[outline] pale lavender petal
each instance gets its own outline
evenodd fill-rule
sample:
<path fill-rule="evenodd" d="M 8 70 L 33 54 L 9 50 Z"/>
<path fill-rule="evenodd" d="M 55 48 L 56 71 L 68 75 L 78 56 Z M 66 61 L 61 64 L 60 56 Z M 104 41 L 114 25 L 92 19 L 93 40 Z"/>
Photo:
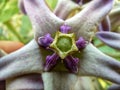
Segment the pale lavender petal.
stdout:
<path fill-rule="evenodd" d="M 71 18 L 66 20 L 66 24 L 70 25 L 76 34 L 78 38 L 79 37 L 81 36 L 83 37 L 87 40 L 89 40 L 92 38 L 90 37 L 94 35 L 94 31 L 96 27 L 106 16 L 110 11 L 112 9 L 113 1 L 114 0 L 94 0 L 90 2 L 86 8 L 85 8 L 80 12 L 78 14 Z"/>
<path fill-rule="evenodd" d="M 96 78 L 84 77 L 80 77 L 74 74 L 62 72 L 45 72 L 41 74 L 43 75 L 42 76 L 44 84 L 45 90 L 102 90 L 104 89 L 100 88 L 100 84 L 98 82 Z"/>
<path fill-rule="evenodd" d="M 111 30 L 111 26 L 109 16 L 107 16 L 100 24 L 98 27 L 98 30 L 101 31 L 110 31 Z"/>
<path fill-rule="evenodd" d="M 115 84 L 111 86 L 107 89 L 110 90 L 120 90 L 120 85 Z"/>
<path fill-rule="evenodd" d="M 55 15 L 64 20 L 68 17 L 71 12 L 76 9 L 80 9 L 79 5 L 75 3 L 74 3 L 70 0 L 58 0 L 57 6 L 56 7 L 54 11 Z"/>
<path fill-rule="evenodd" d="M 72 74 L 68 73 L 70 74 L 63 72 L 44 72 L 43 74 L 42 72 L 43 83 L 44 81 L 44 86 L 45 88 L 43 89 L 48 90 L 72 90 L 70 89 L 74 90 L 80 90 L 78 88 L 76 89 L 75 88 L 76 83 L 78 79 L 78 76 L 77 76 L 73 74 Z"/>
<path fill-rule="evenodd" d="M 81 59 L 79 66 L 79 70 L 77 71 L 79 71 L 78 75 L 93 76 L 102 78 L 116 83 L 120 84 L 120 62 L 111 57 L 106 55 L 100 51 L 91 44 L 88 44 L 84 50 L 82 50 L 84 51 L 80 53 L 80 56 L 79 56 Z M 82 53 L 82 56 L 81 54 Z"/>
<path fill-rule="evenodd" d="M 45 51 L 43 50 L 41 51 L 38 45 L 35 40 L 32 40 L 31 42 L 22 48 L 16 51 L 1 58 L 0 59 L 0 80 L 1 80 L 17 76 L 30 73 L 41 73 L 43 70 L 43 59 L 41 59 L 45 56 L 41 54 Z"/>
<path fill-rule="evenodd" d="M 6 89 L 9 90 L 44 90 L 43 82 L 41 76 L 41 74 L 26 74 L 28 75 L 23 75 L 21 76 L 8 79 L 7 78 L 6 85 Z"/>
<path fill-rule="evenodd" d="M 18 2 L 18 6 L 22 13 L 27 14 L 24 6 L 23 0 L 19 0 Z"/>
<path fill-rule="evenodd" d="M 113 48 L 120 50 L 120 34 L 119 33 L 109 32 L 97 32 L 96 35 L 98 38 L 106 44 Z"/>
<path fill-rule="evenodd" d="M 56 31 L 60 29 L 59 28 L 63 23 L 64 21 L 56 17 L 49 9 L 45 3 L 45 1 L 43 0 L 24 0 L 24 4 L 26 12 L 30 19 L 34 30 L 35 30 L 35 38 L 37 41 L 38 37 L 45 35 L 46 33 L 50 33 L 51 34 Z"/>

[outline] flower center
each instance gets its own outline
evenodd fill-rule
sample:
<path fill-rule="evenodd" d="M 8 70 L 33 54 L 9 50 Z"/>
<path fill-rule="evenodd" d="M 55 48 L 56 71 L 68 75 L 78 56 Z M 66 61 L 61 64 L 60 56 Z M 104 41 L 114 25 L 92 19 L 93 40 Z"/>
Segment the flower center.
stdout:
<path fill-rule="evenodd" d="M 52 48 L 53 48 L 54 51 L 59 55 L 61 59 L 63 59 L 71 53 L 77 51 L 78 51 L 78 49 L 76 45 L 75 39 L 75 35 L 73 33 L 69 34 L 58 32 L 57 32 L 54 40 L 50 46 Z"/>
<path fill-rule="evenodd" d="M 72 46 L 72 40 L 70 38 L 66 37 L 59 37 L 57 43 L 56 44 L 60 51 L 61 49 L 62 52 L 66 52 L 70 50 Z"/>
<path fill-rule="evenodd" d="M 73 33 L 69 33 L 69 32 L 72 28 L 69 26 L 65 24 L 61 26 L 59 31 L 57 31 L 54 40 L 49 33 L 43 36 L 38 38 L 38 44 L 48 50 L 49 50 L 49 49 L 54 51 L 55 52 L 51 55 L 46 56 L 46 60 L 44 70 L 47 71 L 52 70 L 50 69 L 54 68 L 57 63 L 58 59 L 59 61 L 61 57 L 62 63 L 64 63 L 65 67 L 71 72 L 76 73 L 78 72 L 78 68 L 79 58 L 75 57 L 73 57 L 72 53 L 73 55 L 73 53 L 82 49 L 85 48 L 86 44 L 86 42 L 83 37 L 80 37 L 76 42 L 75 39 L 75 34 Z"/>

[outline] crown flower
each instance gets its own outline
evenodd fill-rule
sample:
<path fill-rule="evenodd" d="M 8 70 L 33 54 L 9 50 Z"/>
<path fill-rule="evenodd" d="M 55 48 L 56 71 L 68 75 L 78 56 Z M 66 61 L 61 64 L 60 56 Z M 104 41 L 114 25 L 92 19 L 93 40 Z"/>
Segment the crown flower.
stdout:
<path fill-rule="evenodd" d="M 45 90 L 56 90 L 56 88 L 60 88 L 62 90 L 63 86 L 64 88 L 65 86 L 66 90 L 70 90 L 70 81 L 72 84 L 77 77 L 86 76 L 92 76 L 101 78 L 115 83 L 120 84 L 120 72 L 119 74 L 120 66 L 120 62 L 113 58 L 105 54 L 99 50 L 92 44 L 93 36 L 97 35 L 99 39 L 100 39 L 108 45 L 115 48 L 120 48 L 118 45 L 112 44 L 119 40 L 119 36 L 114 33 L 110 32 L 109 18 L 107 16 L 112 8 L 113 4 L 113 0 L 94 0 L 89 3 L 85 8 L 72 17 L 66 19 L 66 16 L 69 14 L 70 10 L 73 10 L 73 7 L 78 8 L 78 5 L 77 5 L 71 1 L 68 1 L 72 4 L 71 8 L 65 9 L 67 8 L 59 10 L 61 9 L 59 8 L 69 7 L 69 3 L 66 5 L 60 3 L 60 6 L 58 3 L 54 12 L 54 13 L 48 8 L 45 2 L 45 0 L 21 0 L 20 8 L 23 4 L 23 6 L 21 9 L 25 14 L 29 16 L 30 21 L 31 21 L 34 32 L 34 39 L 22 48 L 16 51 L 1 58 L 0 59 L 0 80 L 8 79 L 16 77 L 23 75 L 32 74 L 41 74 L 41 78 L 38 79 L 42 78 Z M 99 26 L 99 33 L 95 31 L 96 26 Z M 76 1 L 80 2 L 83 0 L 77 0 Z M 63 0 L 64 3 L 68 0 Z M 41 87 L 37 86 L 36 86 L 37 89 Z M 108 37 L 111 37 L 111 42 L 110 40 Z M 64 81 L 65 85 L 62 85 Z M 64 10 L 63 13 L 61 10 Z M 75 89 L 73 90 L 77 90 L 79 89 Z M 61 2 L 61 0 L 58 1 Z M 108 26 L 103 26 L 106 25 Z"/>

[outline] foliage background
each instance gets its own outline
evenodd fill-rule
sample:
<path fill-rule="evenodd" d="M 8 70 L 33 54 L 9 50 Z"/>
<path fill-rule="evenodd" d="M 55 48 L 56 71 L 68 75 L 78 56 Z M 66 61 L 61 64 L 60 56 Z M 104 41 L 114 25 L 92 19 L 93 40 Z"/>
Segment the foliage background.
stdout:
<path fill-rule="evenodd" d="M 31 24 L 28 17 L 20 12 L 20 11 L 18 7 L 18 0 L 0 0 L 0 41 L 4 40 L 5 41 L 18 41 L 23 43 L 26 44 L 33 38 L 33 32 Z M 93 41 L 93 42 L 96 46 L 97 47 L 103 52 L 117 59 L 118 60 L 120 60 L 120 52 L 111 48 L 107 46 L 95 37 Z M 57 0 L 46 0 L 48 4 L 52 11 L 53 9 L 54 11 L 55 5 L 56 7 Z M 106 89 L 111 83 L 107 81 L 104 81 L 100 79 L 99 80 L 101 84 L 104 88 L 106 90 Z"/>

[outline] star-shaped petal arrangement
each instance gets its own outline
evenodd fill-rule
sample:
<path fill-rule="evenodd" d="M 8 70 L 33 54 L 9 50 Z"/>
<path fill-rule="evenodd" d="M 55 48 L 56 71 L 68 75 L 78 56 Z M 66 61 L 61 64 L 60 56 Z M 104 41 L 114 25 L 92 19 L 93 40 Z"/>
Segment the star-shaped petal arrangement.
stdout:
<path fill-rule="evenodd" d="M 110 11 L 112 7 L 113 3 L 113 0 L 95 0 L 91 1 L 88 6 L 79 13 L 73 17 L 69 19 L 65 20 L 62 20 L 52 13 L 46 5 L 44 0 L 23 0 L 24 4 L 25 10 L 31 21 L 34 31 L 35 36 L 33 40 L 23 48 L 4 57 L 0 58 L 0 80 L 7 79 L 18 76 L 26 74 L 35 73 L 40 73 L 42 74 L 42 78 L 44 82 L 44 87 L 48 87 L 46 86 L 48 85 L 46 81 L 47 77 L 44 75 L 49 72 L 44 72 L 44 65 L 46 56 L 50 53 L 52 53 L 50 51 L 45 49 L 38 45 L 38 41 L 37 43 L 38 38 L 43 36 L 48 33 L 52 35 L 63 25 L 65 24 L 71 27 L 72 31 L 71 32 L 75 34 L 77 38 L 82 37 L 87 41 L 89 42 L 85 48 L 79 54 L 79 52 L 75 54 L 79 59 L 80 57 L 80 61 L 78 64 L 78 73 L 71 73 L 72 75 L 79 76 L 93 76 L 102 78 L 120 84 L 120 72 L 119 74 L 120 66 L 120 62 L 111 57 L 106 55 L 93 46 L 90 42 L 92 38 L 95 34 L 94 30 L 95 26 L 99 24 L 106 16 Z M 65 72 L 66 74 L 65 75 L 69 76 L 70 73 L 65 70 L 60 71 L 60 69 L 56 69 L 55 73 L 59 72 L 59 73 L 63 72 L 63 77 Z M 57 87 L 59 85 L 52 85 Z M 51 71 L 50 71 L 51 74 L 53 72 Z M 55 89 L 56 88 L 52 89 L 55 90 Z M 61 68 L 63 67 L 62 65 Z"/>
<path fill-rule="evenodd" d="M 50 46 L 51 48 L 55 49 L 57 53 L 58 53 L 61 58 L 62 59 L 64 59 L 69 53 L 70 55 L 70 52 L 78 51 L 78 49 L 75 43 L 75 36 L 72 32 L 72 34 L 66 34 L 59 32 L 57 32 L 55 38 L 55 39 Z"/>

